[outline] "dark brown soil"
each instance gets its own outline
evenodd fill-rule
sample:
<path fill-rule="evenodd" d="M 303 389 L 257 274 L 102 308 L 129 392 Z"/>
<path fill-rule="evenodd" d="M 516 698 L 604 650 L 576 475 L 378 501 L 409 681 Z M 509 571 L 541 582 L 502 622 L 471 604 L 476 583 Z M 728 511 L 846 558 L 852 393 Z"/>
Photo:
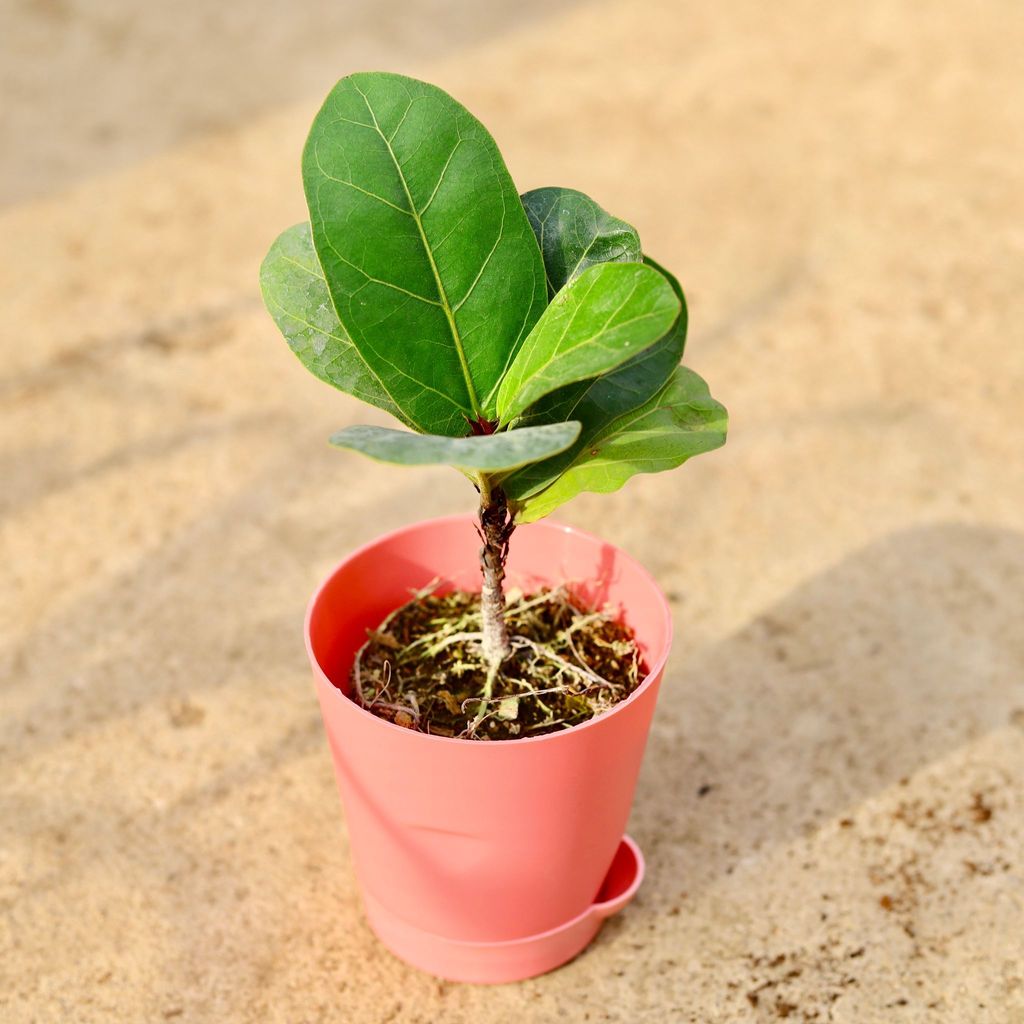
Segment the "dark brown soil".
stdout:
<path fill-rule="evenodd" d="M 368 631 L 368 640 L 357 656 L 352 675 L 352 698 L 376 715 L 404 727 L 442 736 L 484 740 L 521 738 L 558 731 L 584 722 L 628 697 L 647 673 L 631 630 L 606 612 L 595 612 L 580 606 L 567 589 L 559 588 L 526 596 L 510 593 L 506 613 L 513 652 L 503 663 L 490 700 L 482 704 L 487 668 L 482 656 L 479 595 L 458 591 L 445 595 L 421 594 L 389 616 L 375 631 Z"/>

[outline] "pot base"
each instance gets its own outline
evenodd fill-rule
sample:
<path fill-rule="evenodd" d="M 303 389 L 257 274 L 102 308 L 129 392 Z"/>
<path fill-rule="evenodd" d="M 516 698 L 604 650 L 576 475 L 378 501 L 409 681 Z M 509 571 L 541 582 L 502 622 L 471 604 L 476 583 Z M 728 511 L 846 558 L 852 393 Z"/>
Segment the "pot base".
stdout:
<path fill-rule="evenodd" d="M 562 925 L 542 933 L 519 939 L 497 942 L 464 942 L 436 935 L 411 925 L 387 909 L 364 890 L 364 899 L 368 921 L 381 942 L 398 957 L 412 966 L 450 981 L 496 984 L 521 980 L 548 972 L 566 963 L 585 949 L 596 935 L 604 919 L 619 911 L 629 902 L 641 884 L 644 873 L 644 859 L 635 841 L 626 834 L 622 839 L 594 903 L 581 914 Z"/>

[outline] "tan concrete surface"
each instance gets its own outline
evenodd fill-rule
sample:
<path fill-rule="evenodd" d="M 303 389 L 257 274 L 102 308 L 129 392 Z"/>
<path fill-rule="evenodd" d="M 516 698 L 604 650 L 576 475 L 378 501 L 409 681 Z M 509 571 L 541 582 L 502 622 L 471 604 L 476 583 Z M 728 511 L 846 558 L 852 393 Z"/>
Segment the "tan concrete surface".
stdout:
<path fill-rule="evenodd" d="M 491 126 L 521 187 L 563 183 L 582 188 L 637 225 L 649 251 L 676 269 L 690 295 L 690 361 L 732 410 L 729 445 L 673 474 L 636 479 L 617 495 L 580 497 L 562 515 L 644 559 L 672 596 L 679 629 L 631 825 L 650 862 L 642 894 L 583 957 L 550 976 L 493 990 L 441 983 L 406 968 L 378 946 L 363 922 L 300 636 L 301 611 L 316 579 L 351 546 L 415 518 L 469 508 L 472 495 L 447 471 L 387 469 L 326 448 L 325 435 L 347 422 L 382 419 L 313 380 L 287 351 L 257 299 L 256 266 L 276 231 L 303 216 L 297 152 L 319 97 L 295 77 L 286 103 L 239 88 L 239 117 L 210 132 L 139 130 L 114 160 L 87 160 L 74 176 L 75 133 L 22 154 L 0 220 L 3 345 L 0 471 L 0 1020 L 15 1022 L 701 1022 L 929 1022 L 1019 1024 L 1024 1020 L 1024 408 L 1024 81 L 1024 9 L 1013 3 L 681 3 L 553 5 L 522 23 L 495 8 L 493 28 L 438 50 L 406 40 L 365 50 L 451 89 Z M 19 93 L 19 117 L 40 126 L 90 62 L 57 49 L 46 94 Z M 363 64 L 335 15 L 339 60 L 321 40 L 315 53 L 317 82 Z M 263 36 L 223 69 L 224 82 L 255 73 L 274 49 Z M 188 49 L 156 49 L 137 71 L 172 59 L 188 80 Z M 171 4 L 143 21 L 147 40 L 175 19 Z M 298 62 L 307 33 L 283 34 L 280 56 Z M 34 165 L 46 196 L 23 200 Z M 134 55 L 131 27 L 118 45 Z"/>

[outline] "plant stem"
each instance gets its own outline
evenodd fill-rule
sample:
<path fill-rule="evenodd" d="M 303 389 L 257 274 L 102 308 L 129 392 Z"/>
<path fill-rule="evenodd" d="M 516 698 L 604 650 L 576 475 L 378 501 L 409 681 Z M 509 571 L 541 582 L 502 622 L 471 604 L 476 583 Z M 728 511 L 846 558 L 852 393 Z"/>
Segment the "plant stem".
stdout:
<path fill-rule="evenodd" d="M 489 698 L 500 663 L 512 652 L 505 617 L 505 602 L 503 584 L 509 540 L 515 526 L 509 513 L 506 497 L 500 486 L 492 486 L 486 475 L 480 474 L 480 489 L 479 530 L 483 543 L 480 553 L 480 562 L 483 581 L 481 596 L 483 651 L 489 667 L 485 699 Z"/>

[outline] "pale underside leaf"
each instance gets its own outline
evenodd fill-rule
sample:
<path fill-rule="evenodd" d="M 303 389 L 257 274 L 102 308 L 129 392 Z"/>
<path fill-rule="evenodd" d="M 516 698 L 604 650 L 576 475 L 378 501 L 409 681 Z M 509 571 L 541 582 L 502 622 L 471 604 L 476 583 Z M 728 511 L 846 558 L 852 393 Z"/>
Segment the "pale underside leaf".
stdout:
<path fill-rule="evenodd" d="M 610 214 L 584 193 L 571 189 L 559 187 L 543 187 L 524 193 L 521 199 L 541 249 L 550 298 L 570 281 L 592 266 L 608 262 L 641 262 L 641 243 L 635 228 Z"/>
<path fill-rule="evenodd" d="M 516 521 L 523 523 L 537 520 L 583 491 L 604 493 L 616 490 L 635 474 L 657 472 L 674 468 L 693 456 L 720 447 L 726 440 L 727 414 L 723 406 L 712 398 L 704 381 L 689 369 L 679 366 L 661 390 L 645 404 L 611 421 L 580 451 L 548 487 L 531 495 L 524 495 L 515 488 L 512 477 L 503 484 L 516 510 Z"/>
<path fill-rule="evenodd" d="M 261 266 L 260 281 L 265 304 L 292 350 L 309 370 L 320 379 L 361 400 L 384 410 L 407 423 L 401 410 L 360 356 L 338 320 L 313 246 L 309 223 L 302 223 L 287 229 L 275 240 Z"/>
<path fill-rule="evenodd" d="M 427 435 L 374 426 L 350 426 L 339 431 L 329 438 L 332 445 L 353 450 L 380 461 L 404 465 L 451 465 L 468 473 L 483 472 L 488 474 L 506 472 L 536 460 L 546 458 L 569 447 L 579 434 L 580 426 L 576 421 L 505 431 L 492 434 L 458 438 L 436 435 Z"/>
<path fill-rule="evenodd" d="M 636 263 L 607 263 L 591 267 L 560 291 L 545 311 L 517 355 L 501 383 L 498 395 L 498 414 L 503 425 L 512 422 L 538 400 L 558 388 L 611 371 L 652 344 L 671 328 L 680 312 L 680 303 L 667 279 L 654 268 Z"/>
<path fill-rule="evenodd" d="M 357 73 L 339 81 L 314 121 L 304 152 L 303 174 L 315 248 L 339 319 L 366 364 L 376 374 L 408 422 L 424 432 L 458 436 L 465 433 L 467 419 L 494 418 L 498 382 L 546 304 L 546 288 L 540 251 L 516 190 L 493 139 L 475 117 L 439 88 L 397 74 Z"/>

